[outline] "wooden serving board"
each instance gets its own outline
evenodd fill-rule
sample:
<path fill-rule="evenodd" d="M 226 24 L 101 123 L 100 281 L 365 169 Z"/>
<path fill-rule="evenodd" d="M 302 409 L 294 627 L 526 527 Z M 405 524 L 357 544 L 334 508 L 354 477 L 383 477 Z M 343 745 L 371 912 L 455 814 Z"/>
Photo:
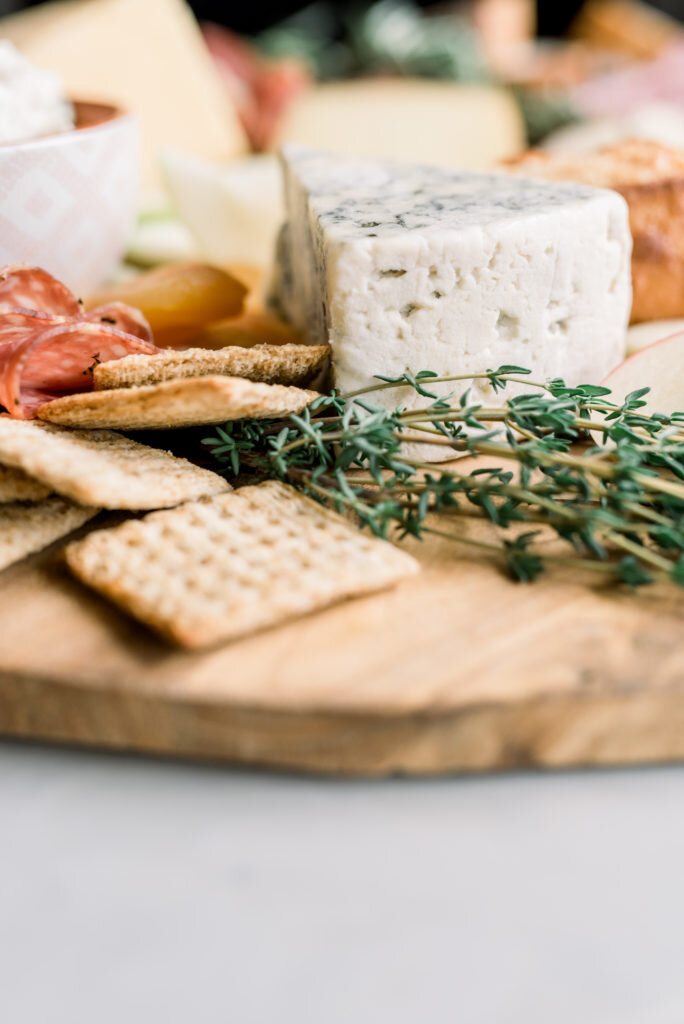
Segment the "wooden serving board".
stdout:
<path fill-rule="evenodd" d="M 206 654 L 177 653 L 73 580 L 61 563 L 58 546 L 4 572 L 0 589 L 0 733 L 14 736 L 345 774 L 428 773 L 498 769 L 524 765 L 558 766 L 651 761 L 684 757 L 684 594 L 672 588 L 646 589 L 636 594 L 558 575 L 528 586 L 507 581 L 494 566 L 445 541 L 414 545 L 426 568 L 421 576 L 389 592 L 351 602 Z"/>

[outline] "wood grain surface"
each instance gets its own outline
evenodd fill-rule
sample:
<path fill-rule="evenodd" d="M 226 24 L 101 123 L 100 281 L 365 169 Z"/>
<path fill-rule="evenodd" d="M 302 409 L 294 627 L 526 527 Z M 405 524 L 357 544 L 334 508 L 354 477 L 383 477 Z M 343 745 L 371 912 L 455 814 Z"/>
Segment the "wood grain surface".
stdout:
<path fill-rule="evenodd" d="M 347 603 L 289 625 L 204 654 L 176 652 L 72 579 L 62 564 L 59 545 L 2 573 L 0 592 L 0 734 L 344 774 L 432 773 L 502 769 L 518 766 L 561 766 L 655 761 L 684 757 L 684 593 L 667 588 L 630 591 L 557 574 L 530 586 L 509 582 L 495 566 L 445 541 L 412 545 L 424 564 L 423 574 L 392 591 Z"/>

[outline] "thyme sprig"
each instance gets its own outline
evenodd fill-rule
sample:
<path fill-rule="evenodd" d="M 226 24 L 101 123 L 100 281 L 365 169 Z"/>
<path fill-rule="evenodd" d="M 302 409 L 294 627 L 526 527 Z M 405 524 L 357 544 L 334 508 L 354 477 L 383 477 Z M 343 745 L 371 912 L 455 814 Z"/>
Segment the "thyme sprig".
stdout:
<path fill-rule="evenodd" d="M 341 511 L 352 514 L 379 537 L 439 535 L 502 557 L 512 575 L 523 582 L 535 579 L 549 564 L 560 563 L 589 569 L 633 586 L 667 579 L 684 586 L 684 414 L 645 413 L 647 387 L 631 392 L 620 405 L 610 400 L 610 389 L 592 384 L 571 388 L 559 379 L 534 383 L 525 367 L 506 365 L 476 374 L 440 376 L 431 371 L 377 378 L 377 383 L 348 394 L 322 395 L 300 414 L 278 421 L 246 419 L 227 424 L 203 441 L 228 475 L 282 479 Z M 525 391 L 491 407 L 476 399 L 472 386 L 458 397 L 435 393 L 434 384 L 480 382 L 479 390 L 499 394 L 511 384 L 526 384 Z M 420 457 L 426 445 L 439 450 L 440 456 L 466 454 L 476 457 L 475 469 L 455 461 L 442 466 Z M 466 525 L 471 519 L 484 519 L 496 528 L 496 543 L 473 538 Z M 398 390 L 400 400 L 390 409 L 373 400 L 374 393 Z M 566 554 L 547 544 L 551 536 L 564 542 Z"/>

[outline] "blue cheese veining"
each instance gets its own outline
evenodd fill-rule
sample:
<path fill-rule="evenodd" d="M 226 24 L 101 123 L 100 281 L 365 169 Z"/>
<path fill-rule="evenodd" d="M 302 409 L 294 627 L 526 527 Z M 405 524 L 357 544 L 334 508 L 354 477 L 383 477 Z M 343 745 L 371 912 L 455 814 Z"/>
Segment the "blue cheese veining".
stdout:
<path fill-rule="evenodd" d="M 507 363 L 527 366 L 540 378 L 563 376 L 568 383 L 597 382 L 622 358 L 631 301 L 630 257 L 631 244 L 626 203 L 617 193 L 569 183 L 546 183 L 494 174 L 478 174 L 333 156 L 289 145 L 283 155 L 288 220 L 279 242 L 280 277 L 276 299 L 285 315 L 315 341 L 330 340 L 336 386 L 345 392 L 368 384 L 373 376 L 431 369 L 443 374 L 473 372 Z"/>

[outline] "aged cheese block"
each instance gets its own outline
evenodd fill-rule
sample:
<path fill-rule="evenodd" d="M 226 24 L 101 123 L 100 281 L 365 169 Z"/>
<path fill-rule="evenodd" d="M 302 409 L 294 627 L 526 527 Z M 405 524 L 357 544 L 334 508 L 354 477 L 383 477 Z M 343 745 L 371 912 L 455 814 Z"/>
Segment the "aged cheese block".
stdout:
<path fill-rule="evenodd" d="M 330 340 L 336 384 L 343 392 L 367 385 L 375 374 L 394 376 L 406 371 L 433 370 L 445 375 L 474 372 L 512 363 L 532 369 L 536 379 L 561 376 L 571 384 L 600 381 L 622 357 L 630 304 L 630 236 L 626 202 L 616 193 L 575 184 L 536 182 L 505 175 L 467 173 L 417 165 L 347 159 L 291 145 L 284 154 L 288 220 L 279 239 L 279 279 L 274 290 L 282 312 L 315 341 Z M 491 403 L 495 399 L 487 384 L 473 388 L 473 396 Z"/>
<path fill-rule="evenodd" d="M 275 146 L 294 142 L 346 154 L 419 161 L 469 169 L 485 169 L 493 166 L 498 160 L 519 152 L 525 145 L 525 133 L 521 114 L 511 94 L 500 88 L 423 79 L 374 78 L 319 84 L 296 98 L 285 113 L 275 140 Z"/>
<path fill-rule="evenodd" d="M 187 152 L 212 159 L 226 159 L 248 151 L 245 134 L 217 76 L 189 7 L 181 0 L 69 0 L 65 3 L 47 3 L 0 21 L 0 37 L 10 39 L 35 65 L 59 71 L 71 97 L 112 102 L 136 114 L 142 126 L 145 182 L 149 185 L 158 185 L 157 157 L 161 145 L 174 145 Z"/>

